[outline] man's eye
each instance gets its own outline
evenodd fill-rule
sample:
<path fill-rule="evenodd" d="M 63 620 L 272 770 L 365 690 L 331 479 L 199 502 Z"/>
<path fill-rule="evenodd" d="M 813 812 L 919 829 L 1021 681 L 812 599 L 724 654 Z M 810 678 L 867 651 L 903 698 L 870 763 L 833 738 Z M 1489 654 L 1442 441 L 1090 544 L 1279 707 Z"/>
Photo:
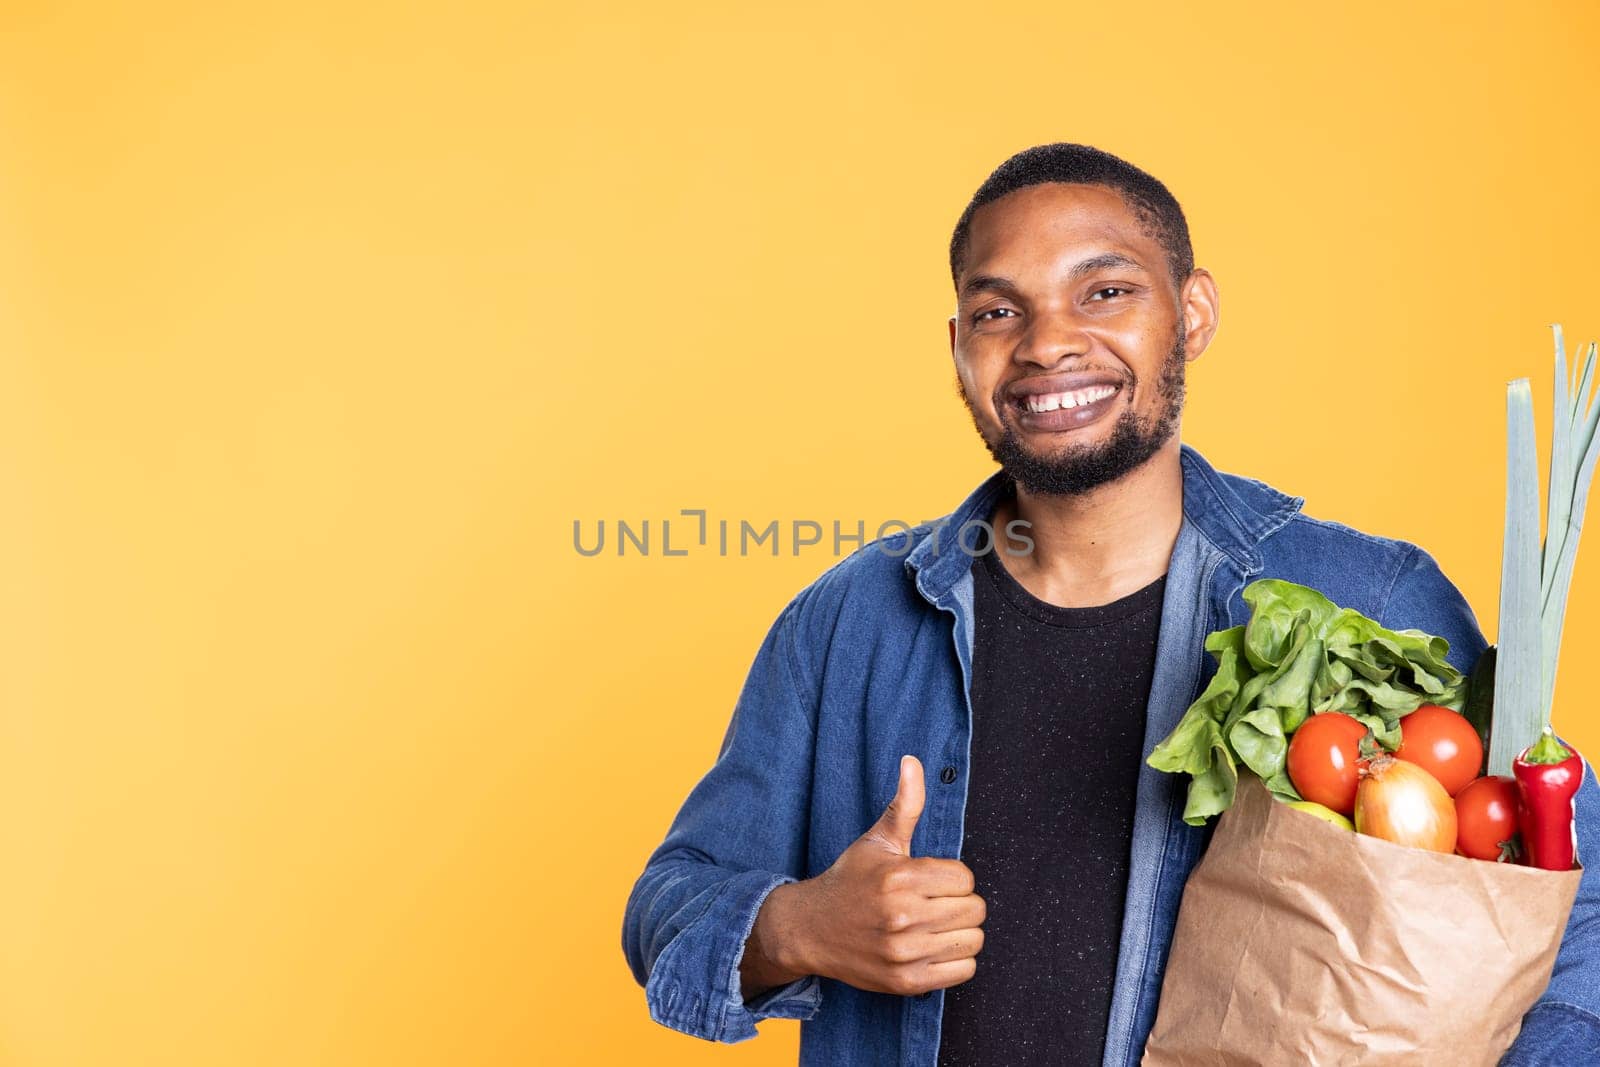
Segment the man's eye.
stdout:
<path fill-rule="evenodd" d="M 1105 293 L 1127 293 L 1131 291 L 1121 287 L 1105 287 L 1096 291 L 1091 295 L 1091 299 L 1099 296 Z"/>
<path fill-rule="evenodd" d="M 1010 315 L 1014 314 L 1012 309 L 1001 307 L 978 313 L 973 316 L 973 323 L 976 324 L 988 320 L 991 316 Z"/>

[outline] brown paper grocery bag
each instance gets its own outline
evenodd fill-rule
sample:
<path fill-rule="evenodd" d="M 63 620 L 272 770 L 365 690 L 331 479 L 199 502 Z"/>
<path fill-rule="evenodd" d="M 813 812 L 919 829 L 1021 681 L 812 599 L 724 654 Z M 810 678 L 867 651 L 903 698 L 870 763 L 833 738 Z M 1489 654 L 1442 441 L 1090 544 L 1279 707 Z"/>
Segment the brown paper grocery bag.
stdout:
<path fill-rule="evenodd" d="M 1234 807 L 1222 815 L 1206 853 L 1185 887 L 1156 1020 L 1141 1063 L 1147 1067 L 1206 1065 L 1495 1065 L 1517 1034 L 1522 1016 L 1546 987 L 1582 871 L 1552 872 L 1413 849 L 1344 830 L 1275 801 L 1257 779 L 1242 775 Z"/>

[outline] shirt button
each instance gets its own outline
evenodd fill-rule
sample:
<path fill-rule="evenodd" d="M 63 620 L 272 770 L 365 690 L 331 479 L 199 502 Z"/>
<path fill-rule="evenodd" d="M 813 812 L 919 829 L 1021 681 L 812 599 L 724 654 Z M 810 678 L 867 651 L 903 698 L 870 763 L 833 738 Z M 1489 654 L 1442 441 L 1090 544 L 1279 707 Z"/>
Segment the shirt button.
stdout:
<path fill-rule="evenodd" d="M 945 766 L 940 773 L 940 780 L 945 784 L 951 784 L 957 779 L 957 769 L 953 766 Z"/>

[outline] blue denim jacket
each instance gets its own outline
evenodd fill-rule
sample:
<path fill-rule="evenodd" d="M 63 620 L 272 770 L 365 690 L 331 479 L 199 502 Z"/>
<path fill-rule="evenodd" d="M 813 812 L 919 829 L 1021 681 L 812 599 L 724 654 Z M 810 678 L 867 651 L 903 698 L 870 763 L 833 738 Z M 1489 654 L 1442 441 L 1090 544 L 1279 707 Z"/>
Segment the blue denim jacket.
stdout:
<path fill-rule="evenodd" d="M 755 1022 L 772 1017 L 801 1019 L 801 1064 L 933 1067 L 939 1046 L 943 991 L 910 998 L 864 991 L 814 975 L 744 1002 L 738 968 L 745 941 L 766 895 L 778 884 L 818 875 L 879 817 L 895 790 L 900 756 L 916 754 L 928 770 L 927 802 L 911 846 L 913 855 L 960 858 L 968 775 L 973 630 L 971 557 L 955 540 L 964 522 L 988 519 L 1005 484 L 997 471 L 947 517 L 866 545 L 827 571 L 786 605 L 760 646 L 713 767 L 694 788 L 634 887 L 626 907 L 622 946 L 655 1021 L 692 1035 L 728 1043 L 756 1036 Z M 1302 502 L 1254 480 L 1218 472 L 1186 444 L 1182 450 L 1184 518 L 1168 571 L 1145 751 L 1168 733 L 1216 668 L 1201 644 L 1208 633 L 1247 620 L 1241 589 L 1258 576 L 1301 582 L 1393 628 L 1416 627 L 1447 638 L 1453 665 L 1468 671 L 1486 644 L 1468 604 L 1422 548 L 1303 515 Z M 1153 1022 L 1182 890 L 1209 834 L 1181 821 L 1186 778 L 1140 766 L 1127 897 L 1103 1064 L 1107 1067 L 1136 1065 Z M 1547 992 L 1533 1009 L 1504 1065 L 1600 1062 L 1600 863 L 1587 868 Z M 1600 792 L 1591 770 L 1579 795 L 1580 854 L 1600 855 Z M 1051 1010 L 1049 989 L 1036 991 L 1040 1011 Z"/>

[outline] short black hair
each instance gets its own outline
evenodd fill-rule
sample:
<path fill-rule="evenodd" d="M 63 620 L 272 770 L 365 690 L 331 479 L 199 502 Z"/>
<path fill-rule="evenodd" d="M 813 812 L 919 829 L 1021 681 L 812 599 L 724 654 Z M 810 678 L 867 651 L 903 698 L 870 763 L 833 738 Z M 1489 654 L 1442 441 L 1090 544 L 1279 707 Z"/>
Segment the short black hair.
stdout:
<path fill-rule="evenodd" d="M 1090 146 L 1071 143 L 1055 143 L 1031 147 L 1015 154 L 995 169 L 976 191 L 957 223 L 950 242 L 950 265 L 953 284 L 957 285 L 968 248 L 972 216 L 981 207 L 1023 187 L 1050 182 L 1101 185 L 1119 193 L 1165 251 L 1175 290 L 1180 288 L 1195 266 L 1187 223 L 1182 208 L 1164 184 L 1144 171 L 1115 156 Z"/>

